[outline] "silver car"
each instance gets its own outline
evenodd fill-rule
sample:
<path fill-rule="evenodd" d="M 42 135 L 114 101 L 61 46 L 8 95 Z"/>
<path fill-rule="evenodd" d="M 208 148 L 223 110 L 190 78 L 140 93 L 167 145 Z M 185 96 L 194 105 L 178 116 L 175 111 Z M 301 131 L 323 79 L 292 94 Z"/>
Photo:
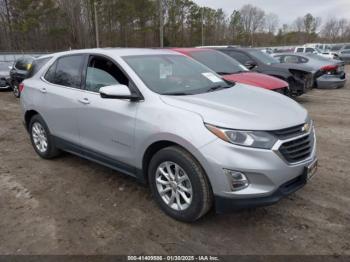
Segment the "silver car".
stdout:
<path fill-rule="evenodd" d="M 148 183 L 156 201 L 164 212 L 174 218 L 183 221 L 195 221 L 215 206 L 216 212 L 226 212 L 242 208 L 273 204 L 285 196 L 301 188 L 315 172 L 317 166 L 315 133 L 313 124 L 306 110 L 291 99 L 279 94 L 251 86 L 224 81 L 219 75 L 192 59 L 172 51 L 145 49 L 92 49 L 66 52 L 42 57 L 48 60 L 33 76 L 23 82 L 21 100 L 24 123 L 29 132 L 32 144 L 38 155 L 46 159 L 58 156 L 61 151 L 66 151 L 99 163 Z"/>

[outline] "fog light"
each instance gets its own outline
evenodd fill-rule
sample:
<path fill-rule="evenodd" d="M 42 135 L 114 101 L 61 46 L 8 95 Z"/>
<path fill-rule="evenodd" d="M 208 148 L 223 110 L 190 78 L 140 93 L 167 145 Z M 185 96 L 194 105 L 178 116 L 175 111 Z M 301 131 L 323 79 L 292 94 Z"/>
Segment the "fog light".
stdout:
<path fill-rule="evenodd" d="M 245 174 L 241 172 L 232 170 L 224 169 L 224 172 L 228 178 L 230 183 L 231 189 L 232 191 L 236 191 L 241 190 L 248 187 L 249 186 L 249 182 Z"/>

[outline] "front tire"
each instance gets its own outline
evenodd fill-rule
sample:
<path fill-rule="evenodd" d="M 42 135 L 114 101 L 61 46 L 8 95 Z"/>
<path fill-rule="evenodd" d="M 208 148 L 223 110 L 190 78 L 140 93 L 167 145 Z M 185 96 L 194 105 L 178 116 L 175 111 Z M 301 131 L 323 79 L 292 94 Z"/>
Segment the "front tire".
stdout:
<path fill-rule="evenodd" d="M 175 219 L 186 222 L 192 222 L 198 219 L 207 213 L 212 206 L 213 198 L 211 189 L 206 175 L 203 169 L 198 162 L 193 156 L 183 149 L 176 146 L 171 146 L 161 150 L 154 155 L 150 163 L 148 173 L 149 182 L 152 193 L 157 203 L 165 213 Z"/>
<path fill-rule="evenodd" d="M 38 155 L 42 158 L 47 159 L 51 159 L 58 156 L 60 154 L 60 150 L 55 146 L 54 140 L 50 133 L 48 128 L 45 122 L 41 116 L 40 115 L 36 115 L 31 118 L 29 125 L 29 131 L 32 144 L 34 149 Z"/>

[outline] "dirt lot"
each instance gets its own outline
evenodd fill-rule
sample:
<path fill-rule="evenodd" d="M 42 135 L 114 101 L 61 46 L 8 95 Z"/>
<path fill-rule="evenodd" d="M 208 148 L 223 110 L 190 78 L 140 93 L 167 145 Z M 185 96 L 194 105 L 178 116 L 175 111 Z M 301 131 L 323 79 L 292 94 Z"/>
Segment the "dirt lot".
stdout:
<path fill-rule="evenodd" d="M 148 189 L 131 179 L 101 166 L 68 154 L 53 161 L 42 160 L 34 153 L 26 133 L 21 123 L 19 103 L 10 93 L 0 92 L 0 254 L 170 254 L 314 254 L 350 254 L 350 81 L 347 87 L 339 90 L 315 90 L 297 100 L 308 109 L 316 123 L 320 166 L 318 173 L 307 186 L 295 194 L 270 207 L 248 210 L 228 215 L 219 215 L 210 214 L 196 224 L 184 224 L 173 220 L 162 213 L 152 200 Z"/>

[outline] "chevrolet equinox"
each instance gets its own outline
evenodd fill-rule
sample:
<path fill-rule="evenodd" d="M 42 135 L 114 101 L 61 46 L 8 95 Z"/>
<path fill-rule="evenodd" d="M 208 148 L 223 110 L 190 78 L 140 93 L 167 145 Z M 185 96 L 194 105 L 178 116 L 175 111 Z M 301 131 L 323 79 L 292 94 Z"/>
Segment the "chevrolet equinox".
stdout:
<path fill-rule="evenodd" d="M 65 52 L 42 57 L 46 61 L 37 68 L 33 68 L 34 74 L 21 84 L 21 105 L 23 112 L 23 119 L 35 151 L 41 158 L 48 159 L 58 156 L 61 151 L 69 152 L 104 165 L 148 183 L 156 202 L 165 213 L 176 219 L 189 222 L 197 220 L 213 207 L 220 213 L 245 208 L 273 204 L 304 186 L 315 171 L 317 166 L 315 133 L 313 123 L 306 110 L 291 99 L 280 94 L 242 84 L 227 82 L 210 69 L 190 58 L 170 50 L 142 49 L 92 49 Z"/>

